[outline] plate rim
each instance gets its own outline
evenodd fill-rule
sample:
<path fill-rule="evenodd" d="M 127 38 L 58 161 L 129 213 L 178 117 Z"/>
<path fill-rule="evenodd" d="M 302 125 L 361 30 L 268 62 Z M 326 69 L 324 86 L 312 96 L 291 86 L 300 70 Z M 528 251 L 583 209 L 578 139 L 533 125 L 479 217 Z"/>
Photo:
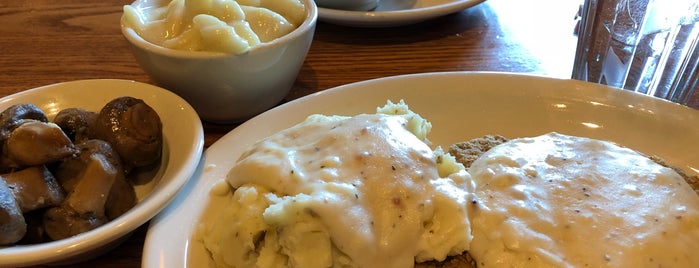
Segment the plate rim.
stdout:
<path fill-rule="evenodd" d="M 424 7 L 400 10 L 386 11 L 350 11 L 318 7 L 318 20 L 325 22 L 344 26 L 363 27 L 388 27 L 403 26 L 420 22 L 430 19 L 450 14 L 473 7 L 486 1 L 487 0 L 454 0 L 454 1 L 442 4 Z"/>
<path fill-rule="evenodd" d="M 548 85 L 567 85 L 575 90 L 588 90 L 605 92 L 641 101 L 637 107 L 631 109 L 645 110 L 646 104 L 659 105 L 664 108 L 671 109 L 678 109 L 690 114 L 692 118 L 699 119 L 699 110 L 653 97 L 596 84 L 576 80 L 547 77 L 534 74 L 503 72 L 477 71 L 451 71 L 449 72 L 431 72 L 407 74 L 377 78 L 345 84 L 299 98 L 276 107 L 249 120 L 230 131 L 210 146 L 204 153 L 204 160 L 200 162 L 195 180 L 191 180 L 185 187 L 189 188 L 179 194 L 177 199 L 188 200 L 184 194 L 194 194 L 207 189 L 197 188 L 213 183 L 202 180 L 213 176 L 205 174 L 211 168 L 208 155 L 225 149 L 220 147 L 225 144 L 234 144 L 232 140 L 239 138 L 248 143 L 245 137 L 238 137 L 249 130 L 264 124 L 265 119 L 271 118 L 275 115 L 288 112 L 300 103 L 311 98 L 318 98 L 331 97 L 336 94 L 341 94 L 346 90 L 367 90 L 367 85 L 377 85 L 385 83 L 403 82 L 407 79 L 424 79 L 424 77 L 438 77 L 435 79 L 468 76 L 475 79 L 489 79 L 505 77 L 516 79 L 530 79 L 538 81 L 543 81 Z M 167 258 L 152 243 L 158 240 L 154 235 L 153 231 L 161 231 L 160 227 L 165 225 L 169 217 L 173 217 L 173 213 L 182 213 L 182 209 L 165 211 L 156 216 L 149 227 L 144 246 L 142 261 L 142 267 L 159 267 L 166 264 L 157 262 Z M 183 245 L 177 248 L 178 252 L 187 255 L 190 251 L 192 240 L 190 236 L 187 240 L 187 245 Z M 183 266 L 187 266 L 188 256 L 182 256 Z M 315 111 L 305 111 L 307 115 Z M 284 129 L 283 125 L 274 128 Z M 189 224 L 196 225 L 196 221 Z M 291 125 L 299 122 L 290 122 Z M 318 108 L 314 104 L 313 109 Z M 202 216 L 200 212 L 196 216 Z M 554 90 L 549 88 L 543 90 Z M 179 201 L 175 201 L 171 206 Z M 693 128 L 699 129 L 699 126 Z"/>

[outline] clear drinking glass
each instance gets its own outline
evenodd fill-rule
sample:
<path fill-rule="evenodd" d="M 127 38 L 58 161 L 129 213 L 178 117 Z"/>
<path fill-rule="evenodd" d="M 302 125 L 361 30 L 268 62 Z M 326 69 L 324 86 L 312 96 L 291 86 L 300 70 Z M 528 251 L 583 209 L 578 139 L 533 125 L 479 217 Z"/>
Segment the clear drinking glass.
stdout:
<path fill-rule="evenodd" d="M 687 103 L 693 92 L 699 85 L 699 0 L 584 0 L 578 30 L 578 41 L 572 75 L 573 79 L 594 82 L 647 94 L 683 104 Z"/>

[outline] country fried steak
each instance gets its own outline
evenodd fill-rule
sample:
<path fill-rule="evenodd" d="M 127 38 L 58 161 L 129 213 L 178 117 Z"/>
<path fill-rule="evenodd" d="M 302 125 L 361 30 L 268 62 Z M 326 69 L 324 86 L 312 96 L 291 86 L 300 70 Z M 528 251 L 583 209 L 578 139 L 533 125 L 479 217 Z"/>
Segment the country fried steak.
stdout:
<path fill-rule="evenodd" d="M 492 148 L 508 141 L 509 139 L 500 135 L 484 135 L 486 136 L 452 144 L 448 150 L 449 154 L 453 155 L 457 161 L 462 164 L 467 168 L 484 153 Z M 416 263 L 414 267 L 423 268 L 476 268 L 477 266 L 476 262 L 467 251 L 463 254 L 449 257 L 443 261 L 431 261 L 420 263 Z M 648 158 L 663 166 L 671 168 L 684 178 L 696 193 L 699 194 L 699 176 L 695 175 L 690 176 L 682 169 L 668 165 L 662 157 L 654 156 L 649 156 Z"/>

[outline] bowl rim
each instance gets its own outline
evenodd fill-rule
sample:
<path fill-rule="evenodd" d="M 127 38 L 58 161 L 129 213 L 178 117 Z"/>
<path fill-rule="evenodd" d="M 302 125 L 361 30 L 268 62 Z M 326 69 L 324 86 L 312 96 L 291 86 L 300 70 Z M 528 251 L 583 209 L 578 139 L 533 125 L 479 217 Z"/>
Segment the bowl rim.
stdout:
<path fill-rule="evenodd" d="M 168 48 L 149 42 L 139 35 L 135 30 L 124 23 L 123 11 L 120 21 L 121 32 L 128 42 L 144 50 L 154 53 L 176 58 L 194 58 L 201 59 L 234 57 L 248 54 L 273 48 L 280 44 L 284 44 L 300 38 L 309 31 L 314 31 L 318 18 L 318 8 L 314 0 L 300 0 L 306 8 L 306 16 L 303 22 L 291 32 L 273 40 L 252 47 L 247 51 L 240 54 L 234 54 L 221 52 L 180 50 Z M 128 5 L 132 5 L 137 2 L 146 1 L 144 0 L 136 0 Z"/>

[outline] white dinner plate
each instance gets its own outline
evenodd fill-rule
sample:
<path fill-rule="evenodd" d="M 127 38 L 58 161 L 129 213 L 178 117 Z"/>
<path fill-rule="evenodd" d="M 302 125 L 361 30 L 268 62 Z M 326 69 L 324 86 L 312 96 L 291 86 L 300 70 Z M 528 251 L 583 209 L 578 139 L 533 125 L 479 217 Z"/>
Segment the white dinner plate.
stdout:
<path fill-rule="evenodd" d="M 388 27 L 408 25 L 457 12 L 474 6 L 486 0 L 381 0 L 376 9 L 369 11 L 352 11 L 332 9 L 319 7 L 319 20 L 325 22 L 341 25 L 357 27 Z"/>
<path fill-rule="evenodd" d="M 60 111 L 67 108 L 81 108 L 91 111 L 98 112 L 108 102 L 118 97 L 129 96 L 141 99 L 155 110 L 161 120 L 163 128 L 163 151 L 160 164 L 150 180 L 134 185 L 138 201 L 137 205 L 119 217 L 95 229 L 66 239 L 38 244 L 0 247 L 0 267 L 13 267 L 43 264 L 69 263 L 78 262 L 104 253 L 120 243 L 137 228 L 147 222 L 167 205 L 195 172 L 202 155 L 204 142 L 202 124 L 196 112 L 186 101 L 168 90 L 148 84 L 127 80 L 105 79 L 73 81 L 49 85 L 23 91 L 0 99 L 0 112 L 17 103 L 31 103 L 42 109 L 50 120 Z"/>
<path fill-rule="evenodd" d="M 490 134 L 500 134 L 510 138 L 540 135 L 551 131 L 612 141 L 647 154 L 659 155 L 672 165 L 683 168 L 690 174 L 699 174 L 699 154 L 696 150 L 696 143 L 699 139 L 699 110 L 631 92 L 585 82 L 514 74 L 490 73 L 452 72 L 448 73 L 430 73 L 391 77 L 355 83 L 324 91 L 295 100 L 268 111 L 237 127 L 206 150 L 196 174 L 174 201 L 151 222 L 144 246 L 143 267 L 206 267 L 209 259 L 200 243 L 192 236 L 201 218 L 202 213 L 209 205 L 209 191 L 213 184 L 223 179 L 241 153 L 258 140 L 300 122 L 313 113 L 348 115 L 363 113 L 373 113 L 388 100 L 396 102 L 403 99 L 412 110 L 432 122 L 433 128 L 428 137 L 436 146 L 446 147 L 453 143 Z"/>

